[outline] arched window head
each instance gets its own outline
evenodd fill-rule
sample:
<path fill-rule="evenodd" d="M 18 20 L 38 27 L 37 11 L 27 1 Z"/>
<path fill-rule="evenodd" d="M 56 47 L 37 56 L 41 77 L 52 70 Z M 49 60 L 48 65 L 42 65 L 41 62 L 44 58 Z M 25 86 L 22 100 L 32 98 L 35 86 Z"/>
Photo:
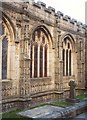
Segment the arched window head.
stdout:
<path fill-rule="evenodd" d="M 47 77 L 48 75 L 47 69 L 48 67 L 47 60 L 48 62 L 48 57 L 47 57 L 49 53 L 48 52 L 48 48 L 50 48 L 50 47 L 52 43 L 51 44 L 51 39 L 49 34 L 45 28 L 39 27 L 40 28 L 36 28 L 32 35 L 31 50 L 31 60 L 30 71 L 30 75 L 31 79 L 33 76 L 34 78 L 41 77 Z"/>
<path fill-rule="evenodd" d="M 62 45 L 63 44 L 62 56 L 63 62 L 63 76 L 71 76 L 72 74 L 72 66 L 71 68 L 72 64 L 72 43 L 70 38 L 69 37 L 65 37 L 67 38 L 64 38 Z"/>
<path fill-rule="evenodd" d="M 9 49 L 12 44 L 13 42 L 14 44 L 15 30 L 13 23 L 9 20 L 7 15 L 5 15 L 5 17 L 3 13 L 2 20 L 0 23 L 0 57 L 1 55 L 0 60 L 0 79 L 3 79 L 1 80 L 6 79 L 14 79 L 12 75 L 13 73 L 13 68 L 12 64 L 13 64 L 11 57 L 14 57 L 12 56 L 14 53 L 12 55 L 12 52 L 10 52 L 10 49 Z M 11 45 L 10 43 L 11 41 Z M 12 48 L 11 50 L 12 51 Z"/>

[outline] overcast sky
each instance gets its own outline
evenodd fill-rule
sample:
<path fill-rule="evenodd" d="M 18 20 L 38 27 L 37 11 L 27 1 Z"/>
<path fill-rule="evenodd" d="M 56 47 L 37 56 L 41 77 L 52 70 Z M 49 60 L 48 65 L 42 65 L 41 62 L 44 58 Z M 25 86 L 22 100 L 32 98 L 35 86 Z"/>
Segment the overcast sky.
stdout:
<path fill-rule="evenodd" d="M 85 3 L 87 0 L 39 0 L 41 1 L 45 3 L 46 3 L 47 8 L 49 6 L 55 7 L 54 8 L 57 10 L 55 11 L 60 11 L 64 13 L 64 15 L 68 15 L 72 17 L 71 18 L 77 19 L 77 20 L 82 22 L 85 23 Z M 35 0 L 36 3 L 38 0 Z"/>

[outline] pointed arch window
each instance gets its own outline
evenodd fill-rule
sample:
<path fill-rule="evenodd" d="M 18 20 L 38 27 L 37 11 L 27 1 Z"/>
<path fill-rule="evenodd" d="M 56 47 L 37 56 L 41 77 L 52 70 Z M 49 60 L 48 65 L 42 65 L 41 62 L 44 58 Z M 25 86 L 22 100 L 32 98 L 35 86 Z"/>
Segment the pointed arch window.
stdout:
<path fill-rule="evenodd" d="M 14 68 L 13 63 L 12 59 L 13 60 L 11 57 L 15 56 L 15 52 L 12 53 L 11 51 L 13 51 L 13 48 L 15 50 L 13 46 L 14 40 L 13 42 L 14 38 L 14 32 L 13 28 L 8 19 L 9 18 L 5 18 L 5 15 L 2 19 L 2 22 L 0 24 L 0 29 L 1 27 L 0 32 L 0 79 L 3 80 L 3 81 L 9 79 L 7 80 L 14 79 L 13 74 L 15 74 L 13 70 Z"/>
<path fill-rule="evenodd" d="M 41 77 L 47 77 L 48 75 L 47 70 L 48 66 L 47 62 L 48 60 L 48 56 L 47 58 L 48 54 L 48 50 L 49 44 L 48 43 L 49 39 L 48 41 L 49 37 L 48 36 L 42 28 L 38 28 L 40 29 L 35 30 L 32 36 L 31 52 L 31 58 L 30 73 L 30 78 L 31 78 L 35 77 L 33 78 Z"/>
<path fill-rule="evenodd" d="M 70 41 L 70 39 L 66 38 L 65 37 L 63 44 L 62 56 L 63 64 L 63 76 L 71 76 L 72 74 L 72 45 Z"/>

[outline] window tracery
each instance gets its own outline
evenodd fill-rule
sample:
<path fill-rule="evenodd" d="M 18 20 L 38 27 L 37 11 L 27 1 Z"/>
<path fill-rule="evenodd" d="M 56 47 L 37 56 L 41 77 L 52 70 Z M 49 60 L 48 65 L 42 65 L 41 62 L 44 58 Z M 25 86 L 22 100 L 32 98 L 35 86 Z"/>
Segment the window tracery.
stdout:
<path fill-rule="evenodd" d="M 64 39 L 63 46 L 62 54 L 63 66 L 63 76 L 71 76 L 72 74 L 72 44 L 69 38 L 68 37 Z"/>
<path fill-rule="evenodd" d="M 32 36 L 31 51 L 31 58 L 30 71 L 30 75 L 31 79 L 33 76 L 34 78 L 41 77 L 47 77 L 48 76 L 47 73 L 47 61 L 48 57 L 47 59 L 48 54 L 48 50 L 49 44 L 48 45 L 49 38 L 45 32 L 42 28 L 38 28 L 40 29 L 35 30 Z"/>

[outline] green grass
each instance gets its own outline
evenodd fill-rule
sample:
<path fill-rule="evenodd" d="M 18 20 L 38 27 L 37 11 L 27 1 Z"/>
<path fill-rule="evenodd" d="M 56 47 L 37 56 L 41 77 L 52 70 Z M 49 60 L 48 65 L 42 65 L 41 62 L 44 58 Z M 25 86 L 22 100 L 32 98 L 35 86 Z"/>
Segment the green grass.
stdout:
<path fill-rule="evenodd" d="M 72 104 L 65 102 L 67 101 L 62 100 L 60 101 L 59 101 L 51 103 L 51 105 L 62 107 L 67 107 L 72 105 Z"/>
<path fill-rule="evenodd" d="M 80 99 L 80 101 L 83 101 L 85 97 L 86 98 L 87 98 L 87 94 L 82 94 L 75 97 Z"/>
<path fill-rule="evenodd" d="M 6 119 L 4 118 L 8 119 L 9 119 L 9 118 L 13 120 L 13 119 L 20 120 L 26 120 L 27 118 L 24 118 L 19 115 L 17 115 L 17 113 L 22 111 L 24 110 L 19 109 L 12 111 L 3 113 L 2 116 L 2 120 Z M 44 104 L 40 104 L 36 106 L 31 108 L 32 109 L 33 108 L 40 107 L 48 104 L 46 103 L 42 103 Z M 28 120 L 32 120 L 30 119 L 28 117 Z"/>
<path fill-rule="evenodd" d="M 68 103 L 64 100 L 60 100 L 62 101 L 59 101 L 51 103 L 51 105 L 62 107 L 68 107 L 74 104 L 70 103 Z M 87 98 L 87 94 L 83 94 L 76 96 L 77 99 L 78 97 L 80 101 L 83 101 L 85 97 L 86 98 Z"/>
<path fill-rule="evenodd" d="M 6 118 L 13 118 L 11 119 L 16 118 L 16 120 L 24 120 L 23 117 L 22 117 L 16 114 L 22 110 L 18 109 L 13 111 L 3 113 L 2 115 L 2 119 L 6 119 L 4 118 L 8 119 Z"/>
<path fill-rule="evenodd" d="M 44 103 L 40 104 L 30 108 L 31 109 L 44 106 L 49 104 L 47 103 Z"/>

